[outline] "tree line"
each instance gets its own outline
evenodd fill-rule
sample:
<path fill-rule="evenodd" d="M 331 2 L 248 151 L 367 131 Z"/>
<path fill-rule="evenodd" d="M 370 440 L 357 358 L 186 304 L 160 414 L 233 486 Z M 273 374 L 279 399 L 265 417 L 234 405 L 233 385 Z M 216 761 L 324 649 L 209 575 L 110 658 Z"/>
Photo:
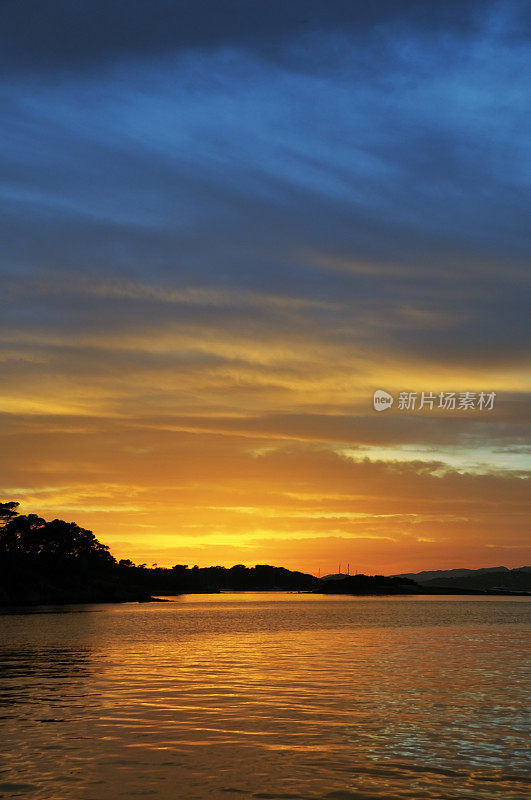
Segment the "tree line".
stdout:
<path fill-rule="evenodd" d="M 85 602 L 148 601 L 155 595 L 174 595 L 186 592 L 208 592 L 248 590 L 313 590 L 320 583 L 314 576 L 268 565 L 257 565 L 251 568 L 238 564 L 230 568 L 218 566 L 202 568 L 178 564 L 171 568 L 137 566 L 129 559 L 116 560 L 109 551 L 109 547 L 99 542 L 92 532 L 76 524 L 58 519 L 48 521 L 34 514 L 23 515 L 18 512 L 19 502 L 0 503 L 0 603 L 5 605 Z"/>

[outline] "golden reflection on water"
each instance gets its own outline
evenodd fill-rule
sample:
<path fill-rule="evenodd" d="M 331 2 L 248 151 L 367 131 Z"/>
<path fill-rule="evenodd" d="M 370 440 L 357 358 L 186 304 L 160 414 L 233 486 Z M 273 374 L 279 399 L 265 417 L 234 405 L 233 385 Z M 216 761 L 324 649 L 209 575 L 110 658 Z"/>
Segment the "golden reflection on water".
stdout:
<path fill-rule="evenodd" d="M 69 613 L 2 615 L 0 698 L 6 757 L 0 773 L 0 796 L 58 800 L 101 800 L 114 797 L 195 798 L 323 798 L 341 800 L 424 798 L 514 799 L 528 797 L 525 780 L 526 734 L 524 714 L 529 601 L 503 598 L 447 600 L 333 598 L 291 594 L 228 594 L 180 598 L 169 604 L 71 607 Z"/>

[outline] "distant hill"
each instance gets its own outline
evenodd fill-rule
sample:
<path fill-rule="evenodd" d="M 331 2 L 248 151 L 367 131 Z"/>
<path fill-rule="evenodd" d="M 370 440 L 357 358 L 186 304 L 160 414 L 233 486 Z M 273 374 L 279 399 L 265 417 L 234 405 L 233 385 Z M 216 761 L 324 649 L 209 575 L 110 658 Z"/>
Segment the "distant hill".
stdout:
<path fill-rule="evenodd" d="M 463 568 L 447 570 L 423 571 L 416 573 L 405 573 L 392 576 L 393 577 L 402 577 L 412 579 L 422 584 L 435 580 L 468 577 L 490 573 L 526 572 L 531 573 L 531 567 L 526 566 L 511 570 L 504 566 L 499 566 L 495 567 L 481 568 L 475 570 Z"/>
<path fill-rule="evenodd" d="M 407 578 L 387 577 L 379 575 L 371 576 L 360 574 L 348 576 L 342 575 L 340 580 L 335 576 L 328 580 L 321 580 L 321 586 L 316 591 L 323 594 L 379 595 L 410 594 L 418 594 L 423 592 L 422 588 L 412 580 Z"/>
<path fill-rule="evenodd" d="M 369 595 L 411 594 L 418 595 L 456 595 L 460 594 L 483 595 L 490 592 L 509 593 L 531 593 L 531 571 L 506 570 L 495 572 L 488 570 L 475 572 L 471 571 L 460 577 L 433 579 L 429 581 L 417 582 L 410 578 L 397 576 L 387 577 L 379 575 L 371 576 L 360 574 L 349 576 L 342 576 L 342 580 L 335 578 L 321 581 L 317 592 L 326 594 Z"/>
<path fill-rule="evenodd" d="M 439 577 L 429 580 L 417 581 L 426 589 L 437 588 L 473 590 L 485 590 L 500 589 L 518 592 L 531 592 L 531 570 L 527 568 L 522 570 L 502 570 L 498 571 L 480 570 L 456 577 Z"/>

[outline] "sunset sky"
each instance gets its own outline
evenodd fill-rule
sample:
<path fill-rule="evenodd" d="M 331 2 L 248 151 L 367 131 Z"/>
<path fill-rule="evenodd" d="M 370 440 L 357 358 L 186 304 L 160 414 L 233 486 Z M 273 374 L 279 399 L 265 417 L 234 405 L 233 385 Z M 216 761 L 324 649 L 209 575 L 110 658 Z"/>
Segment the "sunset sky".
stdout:
<path fill-rule="evenodd" d="M 160 565 L 266 563 L 322 574 L 343 568 L 374 573 L 529 563 L 529 426 L 530 92 L 529 4 L 522 2 L 342 2 L 338 0 L 221 0 L 217 2 L 8 0 L 0 5 L 0 110 L 2 303 L 1 307 L 1 500 L 20 500 L 20 511 L 75 521 L 91 529 L 116 557 Z M 497 392 L 493 410 L 400 410 L 399 392 Z M 373 392 L 379 388 L 395 396 L 392 409 L 374 411 Z"/>

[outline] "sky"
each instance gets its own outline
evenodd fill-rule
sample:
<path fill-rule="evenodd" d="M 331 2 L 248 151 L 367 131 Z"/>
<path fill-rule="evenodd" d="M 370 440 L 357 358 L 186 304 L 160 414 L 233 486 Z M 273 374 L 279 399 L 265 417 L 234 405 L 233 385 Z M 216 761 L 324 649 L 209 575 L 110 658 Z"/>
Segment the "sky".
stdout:
<path fill-rule="evenodd" d="M 529 264 L 530 250 L 530 8 L 526 2 L 293 0 L 150 0 L 46 0 L 4 0 L 0 5 L 0 240 L 1 274 L 0 493 L 4 500 L 19 500 L 21 512 L 72 520 L 92 530 L 114 555 L 140 563 L 218 565 L 267 563 L 322 574 L 344 570 L 383 573 L 529 563 Z M 372 407 L 376 389 L 392 394 L 393 406 L 381 412 Z M 457 408 L 438 408 L 449 392 L 456 392 Z M 416 393 L 414 409 L 399 401 L 401 392 Z M 458 408 L 464 392 L 473 393 L 472 408 Z M 492 407 L 478 408 L 480 393 L 492 395 Z M 422 391 L 438 399 L 420 409 Z"/>

